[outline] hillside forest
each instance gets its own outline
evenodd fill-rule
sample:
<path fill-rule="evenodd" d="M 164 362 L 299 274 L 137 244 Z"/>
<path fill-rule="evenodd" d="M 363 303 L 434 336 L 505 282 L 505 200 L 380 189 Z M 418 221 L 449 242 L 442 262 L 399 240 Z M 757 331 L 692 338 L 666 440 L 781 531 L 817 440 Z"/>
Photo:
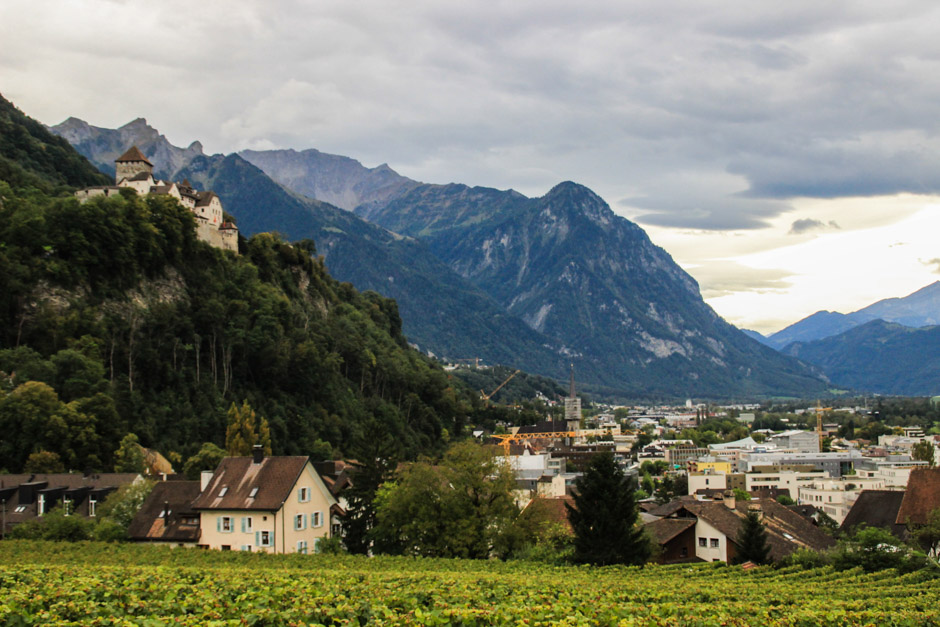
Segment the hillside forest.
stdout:
<path fill-rule="evenodd" d="M 462 433 L 469 417 L 482 409 L 477 394 L 407 344 L 395 301 L 371 292 L 361 292 L 330 277 L 311 240 L 290 244 L 267 232 L 239 241 L 239 255 L 212 248 L 196 239 L 193 215 L 171 198 L 130 193 L 78 203 L 72 193 L 77 186 L 102 184 L 102 175 L 70 148 L 12 106 L 0 108 L 3 131 L 0 148 L 0 282 L 0 467 L 12 473 L 29 468 L 29 458 L 73 470 L 110 471 L 121 440 L 130 432 L 180 465 L 206 442 L 224 445 L 228 409 L 246 402 L 268 421 L 274 454 L 301 454 L 321 458 L 356 455 L 365 443 L 387 442 L 396 455 L 407 458 L 440 451 L 448 440 Z"/>

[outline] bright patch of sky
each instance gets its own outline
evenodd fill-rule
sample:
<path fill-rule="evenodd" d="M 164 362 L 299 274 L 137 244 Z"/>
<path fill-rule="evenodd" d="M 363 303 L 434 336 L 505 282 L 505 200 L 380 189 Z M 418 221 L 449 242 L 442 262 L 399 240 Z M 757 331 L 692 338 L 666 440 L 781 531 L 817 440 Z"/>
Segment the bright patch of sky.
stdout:
<path fill-rule="evenodd" d="M 230 152 L 244 148 L 313 148 L 358 159 L 368 166 L 386 163 L 406 176 L 430 183 L 463 182 L 541 195 L 563 179 L 593 188 L 621 214 L 637 222 L 699 280 L 707 300 L 732 323 L 771 332 L 819 309 L 851 311 L 881 298 L 904 295 L 937 279 L 937 254 L 924 250 L 925 233 L 935 232 L 936 194 L 940 194 L 940 36 L 940 6 L 929 0 L 851 0 L 756 3 L 743 0 L 636 2 L 537 0 L 444 3 L 427 0 L 266 0 L 186 2 L 182 0 L 5 0 L 0 6 L 0 92 L 25 112 L 49 125 L 71 116 L 111 129 L 141 116 L 180 147 L 199 139 L 208 152 Z"/>

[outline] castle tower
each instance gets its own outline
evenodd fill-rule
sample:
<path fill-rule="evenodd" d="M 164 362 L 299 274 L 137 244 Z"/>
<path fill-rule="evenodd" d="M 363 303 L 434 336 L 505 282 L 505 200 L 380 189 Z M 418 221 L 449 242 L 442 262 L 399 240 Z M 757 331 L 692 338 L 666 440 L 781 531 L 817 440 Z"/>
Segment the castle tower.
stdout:
<path fill-rule="evenodd" d="M 579 429 L 581 420 L 581 400 L 576 395 L 574 373 L 573 364 L 571 364 L 571 368 L 569 394 L 564 400 L 565 410 L 565 420 L 568 430 L 571 431 Z"/>
<path fill-rule="evenodd" d="M 131 179 L 138 174 L 143 173 L 152 174 L 153 169 L 153 165 L 136 146 L 133 146 L 115 160 L 115 183 L 119 183 L 124 179 Z"/>

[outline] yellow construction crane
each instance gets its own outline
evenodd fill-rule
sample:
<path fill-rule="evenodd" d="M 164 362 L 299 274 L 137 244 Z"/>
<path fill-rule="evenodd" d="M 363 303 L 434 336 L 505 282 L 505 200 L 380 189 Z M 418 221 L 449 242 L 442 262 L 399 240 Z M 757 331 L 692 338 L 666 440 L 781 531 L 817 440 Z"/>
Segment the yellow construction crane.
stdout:
<path fill-rule="evenodd" d="M 482 390 L 480 390 L 482 400 L 488 403 L 491 398 L 501 389 L 513 378 L 522 371 L 517 369 L 489 394 L 487 394 Z"/>
<path fill-rule="evenodd" d="M 508 457 L 511 443 L 532 439 L 558 439 L 568 437 L 576 437 L 579 435 L 578 431 L 557 431 L 553 432 L 542 432 L 519 434 L 497 434 L 490 437 L 500 440 L 499 445 L 503 447 L 505 455 Z"/>
<path fill-rule="evenodd" d="M 815 409 L 817 421 L 817 433 L 819 441 L 819 451 L 823 452 L 823 439 L 824 441 L 822 416 L 824 411 L 832 411 L 831 407 L 823 408 L 817 399 L 817 405 Z"/>

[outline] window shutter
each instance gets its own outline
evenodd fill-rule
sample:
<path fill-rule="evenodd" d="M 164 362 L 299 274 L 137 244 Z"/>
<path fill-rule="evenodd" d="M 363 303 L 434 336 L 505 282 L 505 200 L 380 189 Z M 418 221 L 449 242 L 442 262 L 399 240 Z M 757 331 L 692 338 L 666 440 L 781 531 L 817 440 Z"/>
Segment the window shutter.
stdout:
<path fill-rule="evenodd" d="M 242 517 L 241 520 L 241 532 L 244 533 L 246 532 L 246 518 Z"/>
<path fill-rule="evenodd" d="M 307 527 L 307 514 L 303 514 L 303 524 L 302 529 L 306 529 Z"/>
<path fill-rule="evenodd" d="M 222 531 L 222 519 L 221 517 L 217 517 L 216 522 L 217 520 L 217 531 L 220 532 Z"/>
<path fill-rule="evenodd" d="M 255 545 L 257 546 L 261 546 L 260 537 L 260 530 L 259 532 L 255 532 Z"/>

